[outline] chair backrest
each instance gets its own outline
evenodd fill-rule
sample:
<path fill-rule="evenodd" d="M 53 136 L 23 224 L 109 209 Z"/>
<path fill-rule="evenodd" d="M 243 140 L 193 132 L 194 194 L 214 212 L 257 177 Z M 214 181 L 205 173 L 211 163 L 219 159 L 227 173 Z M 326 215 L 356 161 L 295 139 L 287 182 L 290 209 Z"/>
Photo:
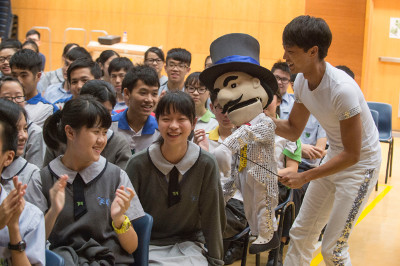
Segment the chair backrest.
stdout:
<path fill-rule="evenodd" d="M 65 264 L 63 257 L 62 257 L 54 252 L 49 250 L 45 250 L 46 265 L 49 266 L 64 266 Z"/>
<path fill-rule="evenodd" d="M 378 111 L 370 109 L 371 114 L 373 118 L 375 124 L 378 129 L 379 118 L 379 114 Z"/>
<path fill-rule="evenodd" d="M 392 138 L 392 107 L 391 105 L 386 103 L 372 102 L 367 102 L 368 105 L 370 109 L 375 110 L 379 113 L 378 125 L 379 137 L 381 141 L 386 141 Z"/>
<path fill-rule="evenodd" d="M 147 266 L 149 258 L 149 248 L 151 233 L 153 222 L 153 217 L 149 214 L 146 213 L 144 216 L 132 221 L 132 225 L 136 232 L 138 237 L 138 246 L 136 250 L 133 254 L 135 262 L 134 263 L 135 266 Z"/>

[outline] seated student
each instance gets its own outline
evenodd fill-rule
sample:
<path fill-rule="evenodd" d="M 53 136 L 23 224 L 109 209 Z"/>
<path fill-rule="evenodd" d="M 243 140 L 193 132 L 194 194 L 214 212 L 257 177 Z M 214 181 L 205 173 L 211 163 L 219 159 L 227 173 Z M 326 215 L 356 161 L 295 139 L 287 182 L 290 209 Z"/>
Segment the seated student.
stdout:
<path fill-rule="evenodd" d="M 281 119 L 287 119 L 293 106 L 294 102 L 294 98 L 290 96 L 287 92 L 289 86 L 290 76 L 291 75 L 289 67 L 287 63 L 282 61 L 279 61 L 275 63 L 271 69 L 271 71 L 274 75 L 277 81 L 280 93 L 282 97 L 282 101 L 280 105 L 280 111 L 279 115 Z"/>
<path fill-rule="evenodd" d="M 44 128 L 44 138 L 47 146 L 57 151 L 60 142 L 66 145 L 65 153 L 52 161 L 33 178 L 27 190 L 26 199 L 35 204 L 45 213 L 46 229 L 46 236 L 51 244 L 50 249 L 62 256 L 66 265 L 88 265 L 97 262 L 101 265 L 127 265 L 133 262 L 132 252 L 137 248 L 137 235 L 130 221 L 144 215 L 143 209 L 126 173 L 100 155 L 107 142 L 107 130 L 111 124 L 111 117 L 107 109 L 100 103 L 92 97 L 86 95 L 73 99 L 66 103 L 63 109 L 50 117 L 46 122 Z"/>
<path fill-rule="evenodd" d="M 23 152 L 21 156 L 27 161 L 32 164 L 36 165 L 37 167 L 41 168 L 43 164 L 43 160 L 45 149 L 45 147 L 42 135 L 42 128 L 37 125 L 28 119 L 30 118 L 26 116 L 27 122 L 27 129 L 28 137 L 24 146 Z M 0 97 L 8 100 L 13 101 L 23 108 L 25 108 L 25 102 L 24 91 L 22 86 L 16 78 L 10 77 L 3 77 L 0 81 Z"/>
<path fill-rule="evenodd" d="M 110 78 L 110 83 L 114 86 L 117 98 L 117 103 L 114 108 L 115 111 L 120 110 L 126 109 L 127 107 L 122 89 L 122 83 L 125 76 L 127 72 L 133 68 L 133 64 L 131 60 L 129 58 L 123 57 L 117 57 L 119 58 L 114 58 L 110 63 L 108 67 L 108 70 Z"/>
<path fill-rule="evenodd" d="M 165 60 L 164 52 L 159 48 L 157 47 L 151 47 L 145 52 L 144 57 L 144 64 L 145 64 L 155 69 L 157 73 L 159 78 L 160 86 L 162 86 L 168 81 L 168 77 L 164 75 L 162 75 L 162 70 Z"/>
<path fill-rule="evenodd" d="M 212 60 L 210 55 L 208 55 L 205 60 L 204 69 L 206 69 L 211 66 L 212 66 Z"/>
<path fill-rule="evenodd" d="M 167 53 L 165 69 L 168 77 L 168 82 L 161 86 L 160 85 L 159 94 L 164 93 L 164 94 L 168 91 L 177 91 L 179 90 L 184 91 L 184 85 L 185 77 L 190 71 L 191 57 L 191 53 L 185 49 L 179 48 L 175 48 L 168 51 Z"/>
<path fill-rule="evenodd" d="M 64 104 L 72 98 L 76 98 L 79 94 L 82 87 L 87 81 L 97 79 L 98 81 L 101 77 L 101 70 L 99 65 L 95 62 L 90 59 L 86 58 L 79 58 L 72 62 L 69 66 L 67 70 L 67 80 L 69 84 L 71 95 L 70 97 L 58 100 L 54 104 L 58 106 L 61 110 L 63 108 Z"/>
<path fill-rule="evenodd" d="M 67 78 L 67 69 L 73 62 L 79 58 L 86 58 L 91 60 L 91 56 L 87 50 L 82 47 L 75 47 L 66 54 L 64 58 L 64 64 L 62 68 L 63 80 L 62 82 L 56 83 L 49 86 L 44 92 L 43 97 L 47 100 L 52 103 L 56 102 L 60 100 L 70 98 L 71 94 L 70 87 L 68 82 L 66 82 Z"/>
<path fill-rule="evenodd" d="M 197 121 L 195 128 L 195 130 L 202 129 L 207 132 L 213 129 L 218 125 L 218 121 L 215 119 L 215 115 L 206 107 L 207 102 L 209 98 L 209 92 L 199 79 L 200 72 L 192 72 L 187 78 L 185 82 L 185 92 L 189 94 L 193 100 L 195 104 L 196 113 Z"/>
<path fill-rule="evenodd" d="M 144 65 L 140 65 L 135 67 L 130 71 L 126 73 L 125 77 L 122 84 L 123 92 L 127 100 L 128 108 L 112 117 L 113 123 L 111 129 L 115 132 L 122 134 L 128 142 L 132 153 L 133 154 L 149 147 L 159 136 L 158 127 L 156 120 L 151 114 L 158 101 L 158 96 L 159 80 L 157 74 L 153 68 Z"/>
<path fill-rule="evenodd" d="M 37 45 L 39 47 L 41 42 L 40 39 L 40 34 L 37 30 L 33 29 L 31 29 L 26 33 L 26 37 L 25 41 L 29 41 L 28 40 L 34 41 Z M 41 71 L 44 71 L 46 61 L 46 57 L 41 53 L 39 51 L 39 55 L 40 57 L 42 62 L 41 67 Z"/>
<path fill-rule="evenodd" d="M 104 50 L 96 60 L 96 63 L 98 63 L 102 71 L 102 79 L 106 81 L 111 83 L 109 72 L 108 70 L 110 62 L 114 59 L 120 57 L 118 53 L 112 50 Z"/>
<path fill-rule="evenodd" d="M 11 164 L 6 167 L 1 174 L 1 182 L 5 190 L 9 192 L 14 188 L 12 180 L 14 176 L 18 176 L 19 180 L 24 184 L 29 184 L 32 177 L 35 173 L 39 172 L 39 168 L 35 165 L 28 162 L 22 157 L 28 137 L 27 129 L 27 125 L 26 112 L 22 107 L 15 103 L 11 101 L 4 99 L 0 99 L 0 112 L 5 115 L 9 117 L 10 121 L 16 125 L 18 134 L 18 138 L 17 149 L 15 153 L 14 159 Z"/>
<path fill-rule="evenodd" d="M 62 83 L 65 79 L 63 73 L 64 75 L 64 70 L 62 67 L 52 71 L 43 73 L 40 80 L 38 84 L 38 90 L 40 93 L 44 93 L 45 91 L 50 85 L 58 83 Z M 65 57 L 68 52 L 72 49 L 76 47 L 79 47 L 79 45 L 75 43 L 69 43 L 64 46 L 61 60 L 63 65 L 65 64 Z"/>
<path fill-rule="evenodd" d="M 222 236 L 225 226 L 224 200 L 220 183 L 218 166 L 213 156 L 188 140 L 189 135 L 194 128 L 196 120 L 194 102 L 186 93 L 178 91 L 167 93 L 161 99 L 156 108 L 156 118 L 158 122 L 161 136 L 160 140 L 141 152 L 132 157 L 127 166 L 126 170 L 136 190 L 145 211 L 153 216 L 154 220 L 151 236 L 149 258 L 149 265 L 223 265 L 223 249 Z"/>
<path fill-rule="evenodd" d="M 39 48 L 35 42 L 31 40 L 26 40 L 22 45 L 22 49 L 29 49 L 37 53 L 39 53 Z"/>
<path fill-rule="evenodd" d="M 3 41 L 0 45 L 0 66 L 1 76 L 12 76 L 11 69 L 9 63 L 11 58 L 15 53 L 21 49 L 21 43 L 17 42 L 9 41 Z"/>
<path fill-rule="evenodd" d="M 26 186 L 19 182 L 16 176 L 12 178 L 14 188 L 8 193 L 0 184 L 0 252 L 1 256 L 0 261 L 0 265 L 16 265 L 20 266 L 27 265 L 45 265 L 45 225 L 42 212 L 35 206 L 25 201 L 24 197 Z M 0 112 L 0 173 L 2 173 L 4 168 L 11 164 L 17 149 L 17 130 L 15 124 L 9 120 L 7 115 Z"/>
<path fill-rule="evenodd" d="M 37 85 L 42 73 L 40 69 L 41 60 L 39 55 L 31 50 L 27 49 L 23 49 L 13 55 L 10 61 L 10 66 L 12 71 L 12 75 L 18 79 L 24 88 L 26 103 L 25 108 L 28 114 L 29 119 L 37 124 L 37 125 L 42 127 L 46 118 L 59 109 L 54 105 L 45 100 L 37 90 Z"/>
<path fill-rule="evenodd" d="M 112 163 L 118 166 L 122 169 L 125 169 L 126 164 L 131 156 L 131 151 L 129 147 L 128 143 L 124 137 L 108 128 L 107 135 L 107 143 L 104 149 L 101 153 L 102 156 L 106 158 L 108 162 Z M 114 90 L 110 83 L 100 80 L 90 80 L 84 84 L 81 90 L 80 95 L 91 95 L 102 104 L 111 113 L 116 103 L 115 91 Z M 65 153 L 65 145 L 61 144 L 58 150 L 53 150 L 49 148 L 46 149 L 46 152 L 43 166 L 47 166 L 50 162 L 58 156 Z"/>

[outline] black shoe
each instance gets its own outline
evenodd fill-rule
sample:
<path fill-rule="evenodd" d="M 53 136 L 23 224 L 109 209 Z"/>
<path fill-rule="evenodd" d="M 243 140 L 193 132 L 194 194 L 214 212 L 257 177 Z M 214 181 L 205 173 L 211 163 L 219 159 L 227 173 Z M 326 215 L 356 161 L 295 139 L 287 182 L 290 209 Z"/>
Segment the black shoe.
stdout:
<path fill-rule="evenodd" d="M 269 252 L 267 266 L 272 266 L 274 265 L 275 255 L 278 248 L 274 249 Z M 285 243 L 281 242 L 279 249 L 278 258 L 277 257 L 278 263 L 277 261 L 277 266 L 282 266 L 283 256 L 283 250 Z"/>
<path fill-rule="evenodd" d="M 230 247 L 225 254 L 224 259 L 224 264 L 227 265 L 233 264 L 236 261 L 241 259 L 242 257 L 243 252 L 243 248 L 237 247 Z"/>
<path fill-rule="evenodd" d="M 249 251 L 250 254 L 256 254 L 273 249 L 279 247 L 280 241 L 277 232 L 274 232 L 273 238 L 267 243 L 263 244 L 251 244 Z"/>

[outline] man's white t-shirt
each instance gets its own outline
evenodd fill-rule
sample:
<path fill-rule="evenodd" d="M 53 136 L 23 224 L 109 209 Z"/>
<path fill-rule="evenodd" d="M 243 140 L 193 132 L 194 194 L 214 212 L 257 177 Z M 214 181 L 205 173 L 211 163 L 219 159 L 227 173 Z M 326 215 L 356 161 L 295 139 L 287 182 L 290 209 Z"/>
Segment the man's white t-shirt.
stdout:
<path fill-rule="evenodd" d="M 379 139 L 379 134 L 361 90 L 355 81 L 349 75 L 326 62 L 326 71 L 320 83 L 316 89 L 311 91 L 308 86 L 308 82 L 304 77 L 302 73 L 298 74 L 295 81 L 295 98 L 296 102 L 301 103 L 314 115 L 325 130 L 329 141 L 329 147 L 326 161 L 344 150 L 341 136 L 340 121 L 350 118 L 360 113 L 362 126 L 362 138 L 360 160 L 354 167 L 365 166 L 372 168 L 380 165 L 381 157 Z"/>

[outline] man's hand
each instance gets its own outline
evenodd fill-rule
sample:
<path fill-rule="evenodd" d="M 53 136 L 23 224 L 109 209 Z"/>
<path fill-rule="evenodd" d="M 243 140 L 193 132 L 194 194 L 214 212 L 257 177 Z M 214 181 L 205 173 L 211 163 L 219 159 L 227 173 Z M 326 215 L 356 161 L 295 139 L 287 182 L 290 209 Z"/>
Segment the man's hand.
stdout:
<path fill-rule="evenodd" d="M 323 150 L 318 147 L 308 144 L 302 144 L 301 148 L 302 150 L 302 158 L 311 159 L 315 159 L 322 158 L 325 154 L 325 150 Z"/>
<path fill-rule="evenodd" d="M 289 173 L 281 178 L 279 178 L 279 182 L 283 183 L 282 184 L 287 186 L 293 189 L 301 188 L 304 184 L 308 182 L 306 179 L 304 174 L 307 172 L 302 172 L 304 173 Z"/>

